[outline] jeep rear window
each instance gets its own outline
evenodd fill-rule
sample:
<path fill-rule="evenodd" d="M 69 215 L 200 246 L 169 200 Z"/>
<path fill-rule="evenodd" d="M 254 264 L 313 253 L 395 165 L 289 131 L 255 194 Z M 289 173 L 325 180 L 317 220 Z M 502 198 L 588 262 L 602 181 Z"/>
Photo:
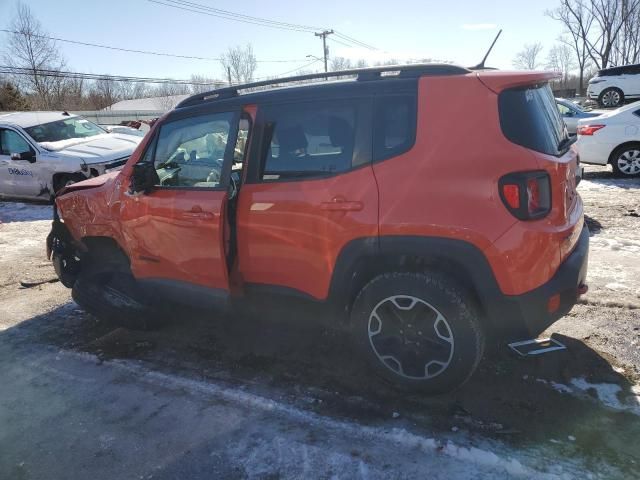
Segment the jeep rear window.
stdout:
<path fill-rule="evenodd" d="M 262 176 L 262 180 L 276 180 L 324 175 L 347 171 L 351 168 L 355 142 L 356 106 L 350 101 L 325 102 L 309 102 L 272 106 L 265 108 L 265 146 Z"/>
<path fill-rule="evenodd" d="M 499 110 L 502 132 L 511 142 L 545 154 L 557 156 L 562 155 L 569 145 L 566 127 L 560 115 L 550 86 L 546 84 L 505 90 L 499 96 Z"/>

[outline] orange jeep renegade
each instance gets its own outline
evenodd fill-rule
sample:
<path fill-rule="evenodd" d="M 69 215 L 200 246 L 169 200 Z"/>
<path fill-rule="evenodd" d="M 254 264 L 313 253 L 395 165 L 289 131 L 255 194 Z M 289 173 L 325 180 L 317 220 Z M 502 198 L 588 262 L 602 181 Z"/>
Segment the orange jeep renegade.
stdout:
<path fill-rule="evenodd" d="M 583 220 L 583 206 L 576 189 L 577 158 L 548 84 L 553 73 L 478 71 L 450 65 L 409 65 L 300 76 L 225 88 L 189 97 L 158 121 L 122 170 L 71 185 L 58 193 L 48 249 L 61 282 L 72 289 L 76 302 L 97 316 L 136 324 L 156 309 L 159 299 L 207 308 L 256 291 L 297 295 L 338 307 L 330 317 L 345 322 L 373 369 L 402 386 L 438 393 L 465 383 L 476 368 L 487 341 L 513 341 L 535 337 L 571 309 L 585 288 L 589 235 Z M 340 76 L 339 81 L 324 81 L 325 77 Z"/>

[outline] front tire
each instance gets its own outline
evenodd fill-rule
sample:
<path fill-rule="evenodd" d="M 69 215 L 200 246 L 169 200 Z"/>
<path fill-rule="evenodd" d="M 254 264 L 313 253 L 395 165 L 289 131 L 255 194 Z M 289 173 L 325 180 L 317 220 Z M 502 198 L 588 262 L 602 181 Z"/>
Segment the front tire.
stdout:
<path fill-rule="evenodd" d="M 624 104 L 624 94 L 621 89 L 615 88 L 608 88 L 603 90 L 599 96 L 598 101 L 599 105 L 604 108 L 617 108 Z"/>
<path fill-rule="evenodd" d="M 370 367 L 379 375 L 401 388 L 429 393 L 443 393 L 456 389 L 467 381 L 476 369 L 484 353 L 485 339 L 480 324 L 478 311 L 472 298 L 455 282 L 443 276 L 424 273 L 388 273 L 376 277 L 364 287 L 354 302 L 351 315 L 351 322 L 354 338 Z"/>
<path fill-rule="evenodd" d="M 640 144 L 631 144 L 615 149 L 610 160 L 615 174 L 620 177 L 636 177 L 640 175 Z"/>

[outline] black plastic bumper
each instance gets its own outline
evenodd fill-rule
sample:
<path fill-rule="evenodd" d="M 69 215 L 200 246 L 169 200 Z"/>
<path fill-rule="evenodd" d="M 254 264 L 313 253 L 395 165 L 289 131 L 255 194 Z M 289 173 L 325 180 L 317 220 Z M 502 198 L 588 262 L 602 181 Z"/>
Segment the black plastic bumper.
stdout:
<path fill-rule="evenodd" d="M 494 309 L 493 320 L 494 332 L 499 338 L 511 341 L 535 338 L 556 321 L 568 313 L 578 300 L 578 288 L 586 283 L 589 245 L 589 231 L 585 224 L 576 246 L 572 252 L 561 265 L 554 276 L 547 283 L 525 294 L 514 296 L 504 296 L 500 307 Z M 548 311 L 548 302 L 557 293 L 560 297 L 560 303 L 558 308 L 551 312 Z"/>

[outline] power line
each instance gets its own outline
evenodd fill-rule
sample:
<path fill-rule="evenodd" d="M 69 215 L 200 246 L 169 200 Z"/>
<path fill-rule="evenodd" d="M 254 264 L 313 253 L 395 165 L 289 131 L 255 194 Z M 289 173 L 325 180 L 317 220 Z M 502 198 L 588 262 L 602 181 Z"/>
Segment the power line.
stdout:
<path fill-rule="evenodd" d="M 203 82 L 181 79 L 161 78 L 100 74 L 44 69 L 35 69 L 20 67 L 15 67 L 4 65 L 0 65 L 0 74 L 21 75 L 37 75 L 45 77 L 90 80 L 108 80 L 122 82 L 165 84 L 206 86 L 211 86 L 215 87 L 225 83 L 221 81 Z M 318 62 L 320 60 L 315 60 L 311 62 L 291 70 L 284 72 L 272 77 L 268 77 L 253 79 L 256 81 L 267 79 L 284 77 L 284 76 L 308 67 Z"/>
<path fill-rule="evenodd" d="M 16 75 L 38 75 L 46 77 L 79 79 L 88 80 L 109 80 L 127 82 L 166 84 L 194 85 L 205 86 L 218 85 L 223 83 L 219 81 L 209 82 L 202 82 L 180 79 L 149 77 L 123 76 L 119 75 L 95 74 L 57 70 L 43 69 L 35 69 L 19 67 L 13 67 L 4 65 L 0 65 L 0 73 Z"/>
<path fill-rule="evenodd" d="M 366 43 L 360 41 L 354 38 L 340 32 L 336 31 L 335 33 L 336 35 L 344 40 L 355 44 L 371 50 L 378 50 L 378 48 Z"/>
<path fill-rule="evenodd" d="M 194 56 L 142 50 L 138 50 L 112 46 L 79 41 L 43 35 L 39 35 L 4 29 L 0 29 L 0 32 L 30 36 L 68 43 L 120 51 L 142 54 L 158 56 L 179 58 L 212 61 L 220 61 L 221 57 L 206 57 Z M 256 60 L 260 63 L 298 63 L 306 61 L 306 59 L 294 60 Z"/>
<path fill-rule="evenodd" d="M 186 0 L 163 0 L 166 2 L 190 7 L 205 10 L 225 16 L 244 19 L 245 20 L 263 23 L 267 23 L 284 27 L 309 30 L 309 31 L 318 30 L 320 27 L 292 23 L 273 20 L 261 17 L 253 16 L 216 8 L 201 4 Z"/>
<path fill-rule="evenodd" d="M 158 0 L 148 0 L 149 2 L 174 8 L 181 10 L 192 12 L 239 22 L 285 30 L 304 32 L 310 32 L 314 31 L 304 27 L 288 26 L 285 24 L 280 24 L 276 22 L 268 21 L 256 21 L 229 15 L 208 11 L 206 6 L 191 7 L 181 3 L 176 2 L 174 3 L 164 3 L 171 0 L 162 1 Z"/>
<path fill-rule="evenodd" d="M 185 0 L 147 0 L 149 2 L 191 12 L 203 14 L 228 20 L 285 30 L 312 33 L 326 30 L 319 27 L 278 21 L 260 17 L 246 15 L 216 8 Z M 377 50 L 377 48 L 340 32 L 334 32 L 344 41 L 349 43 L 349 46 L 363 47 L 372 50 Z"/>

